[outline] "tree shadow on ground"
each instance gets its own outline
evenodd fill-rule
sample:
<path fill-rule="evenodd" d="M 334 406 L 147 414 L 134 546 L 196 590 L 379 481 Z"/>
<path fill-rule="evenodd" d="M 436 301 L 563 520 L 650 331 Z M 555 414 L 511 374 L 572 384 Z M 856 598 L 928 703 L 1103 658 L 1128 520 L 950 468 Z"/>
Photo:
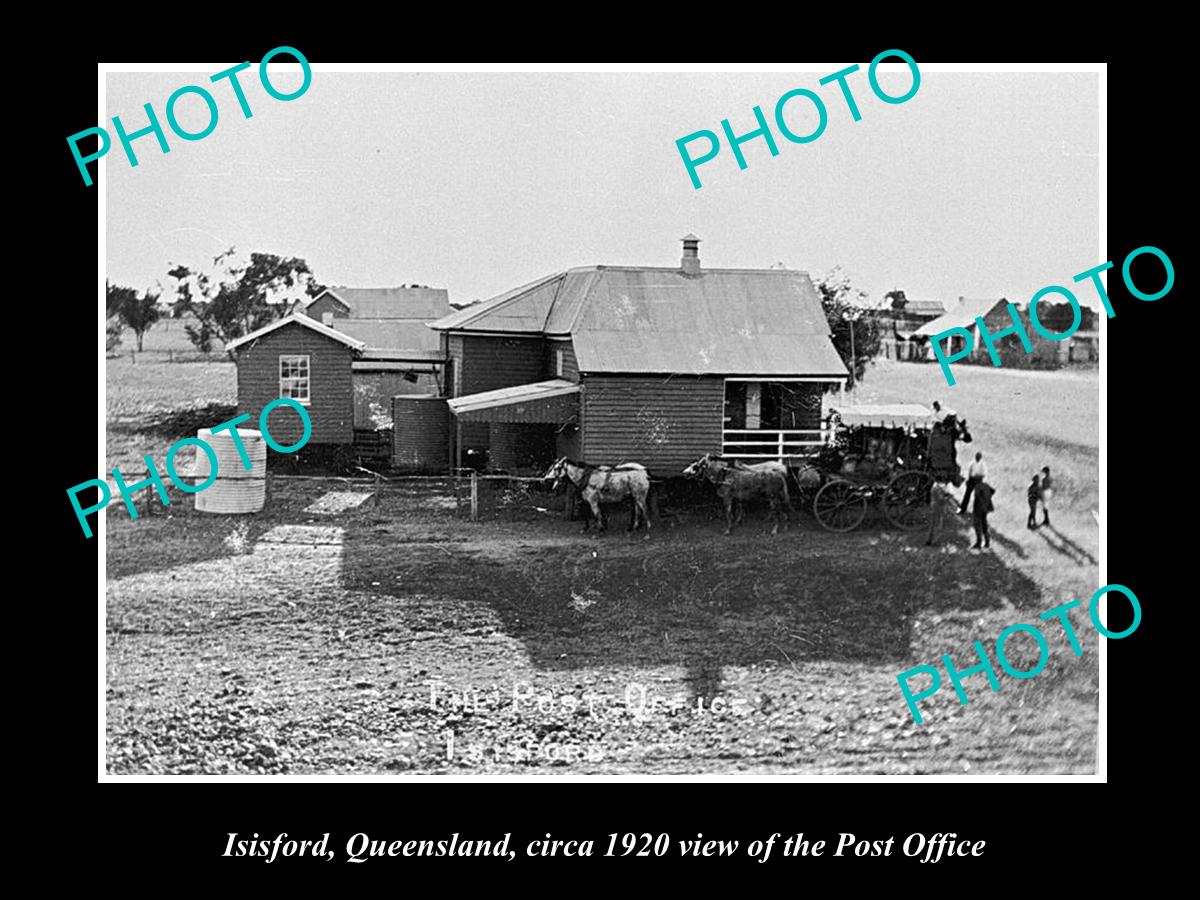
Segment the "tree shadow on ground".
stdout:
<path fill-rule="evenodd" d="M 931 613 L 1037 605 L 1041 600 L 1038 585 L 995 555 L 968 553 L 967 525 L 948 521 L 942 533 L 942 547 L 924 548 L 924 533 L 895 533 L 875 523 L 850 534 L 828 534 L 807 518 L 774 538 L 748 525 L 723 538 L 721 522 L 694 519 L 677 528 L 658 529 L 650 540 L 632 539 L 620 533 L 581 538 L 567 521 L 546 523 L 539 533 L 522 524 L 522 535 L 480 534 L 461 544 L 384 545 L 377 533 L 351 525 L 345 536 L 342 579 L 347 590 L 375 591 L 409 598 L 415 592 L 435 598 L 451 620 L 462 603 L 485 602 L 500 620 L 504 633 L 520 641 L 535 667 L 553 671 L 681 665 L 693 696 L 709 700 L 721 692 L 723 667 L 827 661 L 873 664 L 903 663 L 911 657 L 913 619 Z M 545 540 L 552 525 L 557 539 Z"/>
<path fill-rule="evenodd" d="M 234 418 L 237 414 L 236 404 L 210 403 L 204 405 L 171 410 L 152 411 L 139 416 L 135 422 L 125 418 L 115 418 L 109 422 L 108 429 L 115 433 L 135 435 L 150 435 L 161 438 L 195 437 L 198 430 L 215 426 Z"/>

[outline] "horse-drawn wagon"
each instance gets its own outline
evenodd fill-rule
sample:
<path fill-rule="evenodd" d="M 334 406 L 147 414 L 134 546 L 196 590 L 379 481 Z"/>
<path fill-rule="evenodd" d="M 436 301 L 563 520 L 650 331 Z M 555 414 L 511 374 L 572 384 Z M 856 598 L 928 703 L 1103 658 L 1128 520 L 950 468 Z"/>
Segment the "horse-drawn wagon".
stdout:
<path fill-rule="evenodd" d="M 942 483 L 962 484 L 962 476 L 956 460 L 956 443 L 972 441 L 965 422 L 951 413 L 938 420 L 932 411 L 921 405 L 897 404 L 835 408 L 829 414 L 831 438 L 810 465 L 796 474 L 800 486 L 813 485 L 812 508 L 819 523 L 830 531 L 847 532 L 861 525 L 870 504 L 879 505 L 889 521 L 900 528 L 913 529 L 928 525 L 934 484 Z"/>

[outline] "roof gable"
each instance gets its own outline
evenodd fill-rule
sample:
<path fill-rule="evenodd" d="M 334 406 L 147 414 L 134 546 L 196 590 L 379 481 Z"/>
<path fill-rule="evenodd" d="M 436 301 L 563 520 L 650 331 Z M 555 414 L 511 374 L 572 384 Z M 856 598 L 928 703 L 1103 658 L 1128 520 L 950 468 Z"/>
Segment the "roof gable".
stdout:
<path fill-rule="evenodd" d="M 943 315 L 926 323 L 914 332 L 915 335 L 929 337 L 939 334 L 952 328 L 967 328 L 974 325 L 976 317 L 984 317 L 997 306 L 1009 302 L 1002 298 L 996 299 L 978 298 L 972 299 L 960 298 L 959 304 Z"/>
<path fill-rule="evenodd" d="M 306 309 L 311 307 L 321 300 L 328 300 L 336 303 L 348 312 L 352 311 L 349 304 L 331 290 L 327 288 L 315 297 L 301 303 L 300 306 Z"/>
<path fill-rule="evenodd" d="M 343 344 L 354 350 L 361 352 L 366 347 L 365 343 L 339 331 L 324 325 L 308 316 L 300 314 L 292 314 L 226 344 L 226 350 L 233 350 L 250 343 L 267 334 L 288 326 L 295 325 L 312 330 L 323 336 Z"/>

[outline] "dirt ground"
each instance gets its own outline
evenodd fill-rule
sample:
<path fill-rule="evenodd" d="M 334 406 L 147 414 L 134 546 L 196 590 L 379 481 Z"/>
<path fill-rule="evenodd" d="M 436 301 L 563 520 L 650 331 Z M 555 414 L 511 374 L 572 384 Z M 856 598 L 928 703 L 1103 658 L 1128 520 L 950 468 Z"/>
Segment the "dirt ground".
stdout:
<path fill-rule="evenodd" d="M 896 674 L 949 653 L 961 669 L 973 664 L 972 640 L 991 649 L 1000 630 L 1097 588 L 1098 441 L 1077 409 L 1097 408 L 1096 375 L 981 372 L 962 378 L 951 402 L 969 421 L 1000 485 L 991 553 L 970 552 L 967 520 L 950 517 L 941 547 L 872 519 L 851 534 L 827 534 L 806 513 L 776 538 L 769 536 L 764 513 L 751 510 L 742 529 L 725 538 L 713 504 L 666 503 L 649 540 L 624 534 L 625 512 L 613 511 L 613 532 L 585 536 L 561 513 L 561 498 L 504 484 L 487 487 L 481 522 L 460 515 L 450 487 L 273 478 L 266 512 L 255 516 L 204 516 L 182 494 L 134 522 L 121 511 L 107 517 L 107 767 L 111 773 L 972 773 L 1091 773 L 1096 765 L 1098 644 L 1085 612 L 1073 617 L 1085 654 L 1073 656 L 1059 630 L 1045 625 L 1051 661 L 1037 677 L 1020 681 L 1001 673 L 999 694 L 978 674 L 964 682 L 971 703 L 961 706 L 949 684 L 920 706 L 925 724 L 915 725 L 897 685 Z M 1062 474 L 1054 531 L 1026 531 L 1023 484 L 1041 459 Z M 874 369 L 863 387 L 885 385 L 872 399 L 932 400 L 937 366 L 895 365 Z M 110 414 L 128 445 L 166 440 L 157 431 L 138 434 L 110 381 Z M 1033 657 L 1018 639 L 1007 647 L 1013 664 L 1023 668 Z M 1039 396 L 1037 418 L 1028 418 L 1012 391 Z"/>

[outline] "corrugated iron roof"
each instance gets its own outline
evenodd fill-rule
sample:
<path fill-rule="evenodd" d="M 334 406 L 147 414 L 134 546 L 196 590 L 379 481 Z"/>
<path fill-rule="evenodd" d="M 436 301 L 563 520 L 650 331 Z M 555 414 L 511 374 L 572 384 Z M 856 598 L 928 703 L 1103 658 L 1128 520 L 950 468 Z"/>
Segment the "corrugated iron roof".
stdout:
<path fill-rule="evenodd" d="M 574 344 L 580 372 L 597 372 L 795 376 L 845 378 L 849 374 L 828 337 L 823 335 L 771 334 L 740 335 L 736 334 L 714 335 L 684 332 L 659 333 L 652 331 L 587 331 L 575 335 Z"/>
<path fill-rule="evenodd" d="M 328 288 L 327 292 L 331 293 L 349 308 L 354 318 L 380 319 L 393 318 L 418 319 L 425 321 L 448 314 L 452 309 L 447 290 L 425 287 L 356 288 L 338 286 Z M 325 292 L 306 304 L 316 302 Z"/>
<path fill-rule="evenodd" d="M 429 328 L 423 319 L 371 318 L 335 318 L 332 325 L 335 329 L 361 341 L 372 350 L 400 350 L 437 351 L 440 347 L 440 335 Z"/>
<path fill-rule="evenodd" d="M 360 358 L 364 360 L 371 360 L 383 362 L 414 363 L 433 363 L 444 362 L 446 358 L 441 351 L 405 349 L 366 348 L 361 354 Z"/>
<path fill-rule="evenodd" d="M 687 276 L 678 268 L 596 266 L 569 270 L 464 309 L 431 324 L 438 329 L 572 335 L 581 372 L 629 372 L 843 376 L 848 373 L 830 342 L 828 325 L 809 275 L 793 270 L 702 269 L 699 276 Z"/>
<path fill-rule="evenodd" d="M 907 299 L 905 304 L 902 309 L 903 312 L 922 314 L 943 314 L 946 310 L 944 303 L 940 300 L 921 300 Z"/>
<path fill-rule="evenodd" d="M 560 281 L 564 278 L 564 273 L 556 273 L 504 293 L 496 297 L 466 306 L 430 323 L 430 327 L 439 330 L 453 330 L 457 329 L 528 333 L 540 333 L 543 329 Z"/>
<path fill-rule="evenodd" d="M 324 336 L 348 346 L 357 351 L 362 351 L 365 347 L 364 342 L 344 333 L 329 327 L 303 314 L 292 314 L 226 344 L 225 350 L 232 350 L 249 343 L 266 334 L 289 325 L 296 325 L 310 329 Z"/>
<path fill-rule="evenodd" d="M 958 305 L 943 315 L 923 325 L 914 333 L 918 336 L 930 337 L 955 327 L 967 328 L 974 325 L 976 317 L 986 316 L 994 307 L 1007 301 L 1003 299 L 970 299 L 964 298 L 959 301 Z"/>
<path fill-rule="evenodd" d="M 542 400 L 579 393 L 580 384 L 562 379 L 554 379 L 546 381 L 526 384 L 496 390 L 461 396 L 447 401 L 449 407 L 456 415 L 513 404 Z"/>

